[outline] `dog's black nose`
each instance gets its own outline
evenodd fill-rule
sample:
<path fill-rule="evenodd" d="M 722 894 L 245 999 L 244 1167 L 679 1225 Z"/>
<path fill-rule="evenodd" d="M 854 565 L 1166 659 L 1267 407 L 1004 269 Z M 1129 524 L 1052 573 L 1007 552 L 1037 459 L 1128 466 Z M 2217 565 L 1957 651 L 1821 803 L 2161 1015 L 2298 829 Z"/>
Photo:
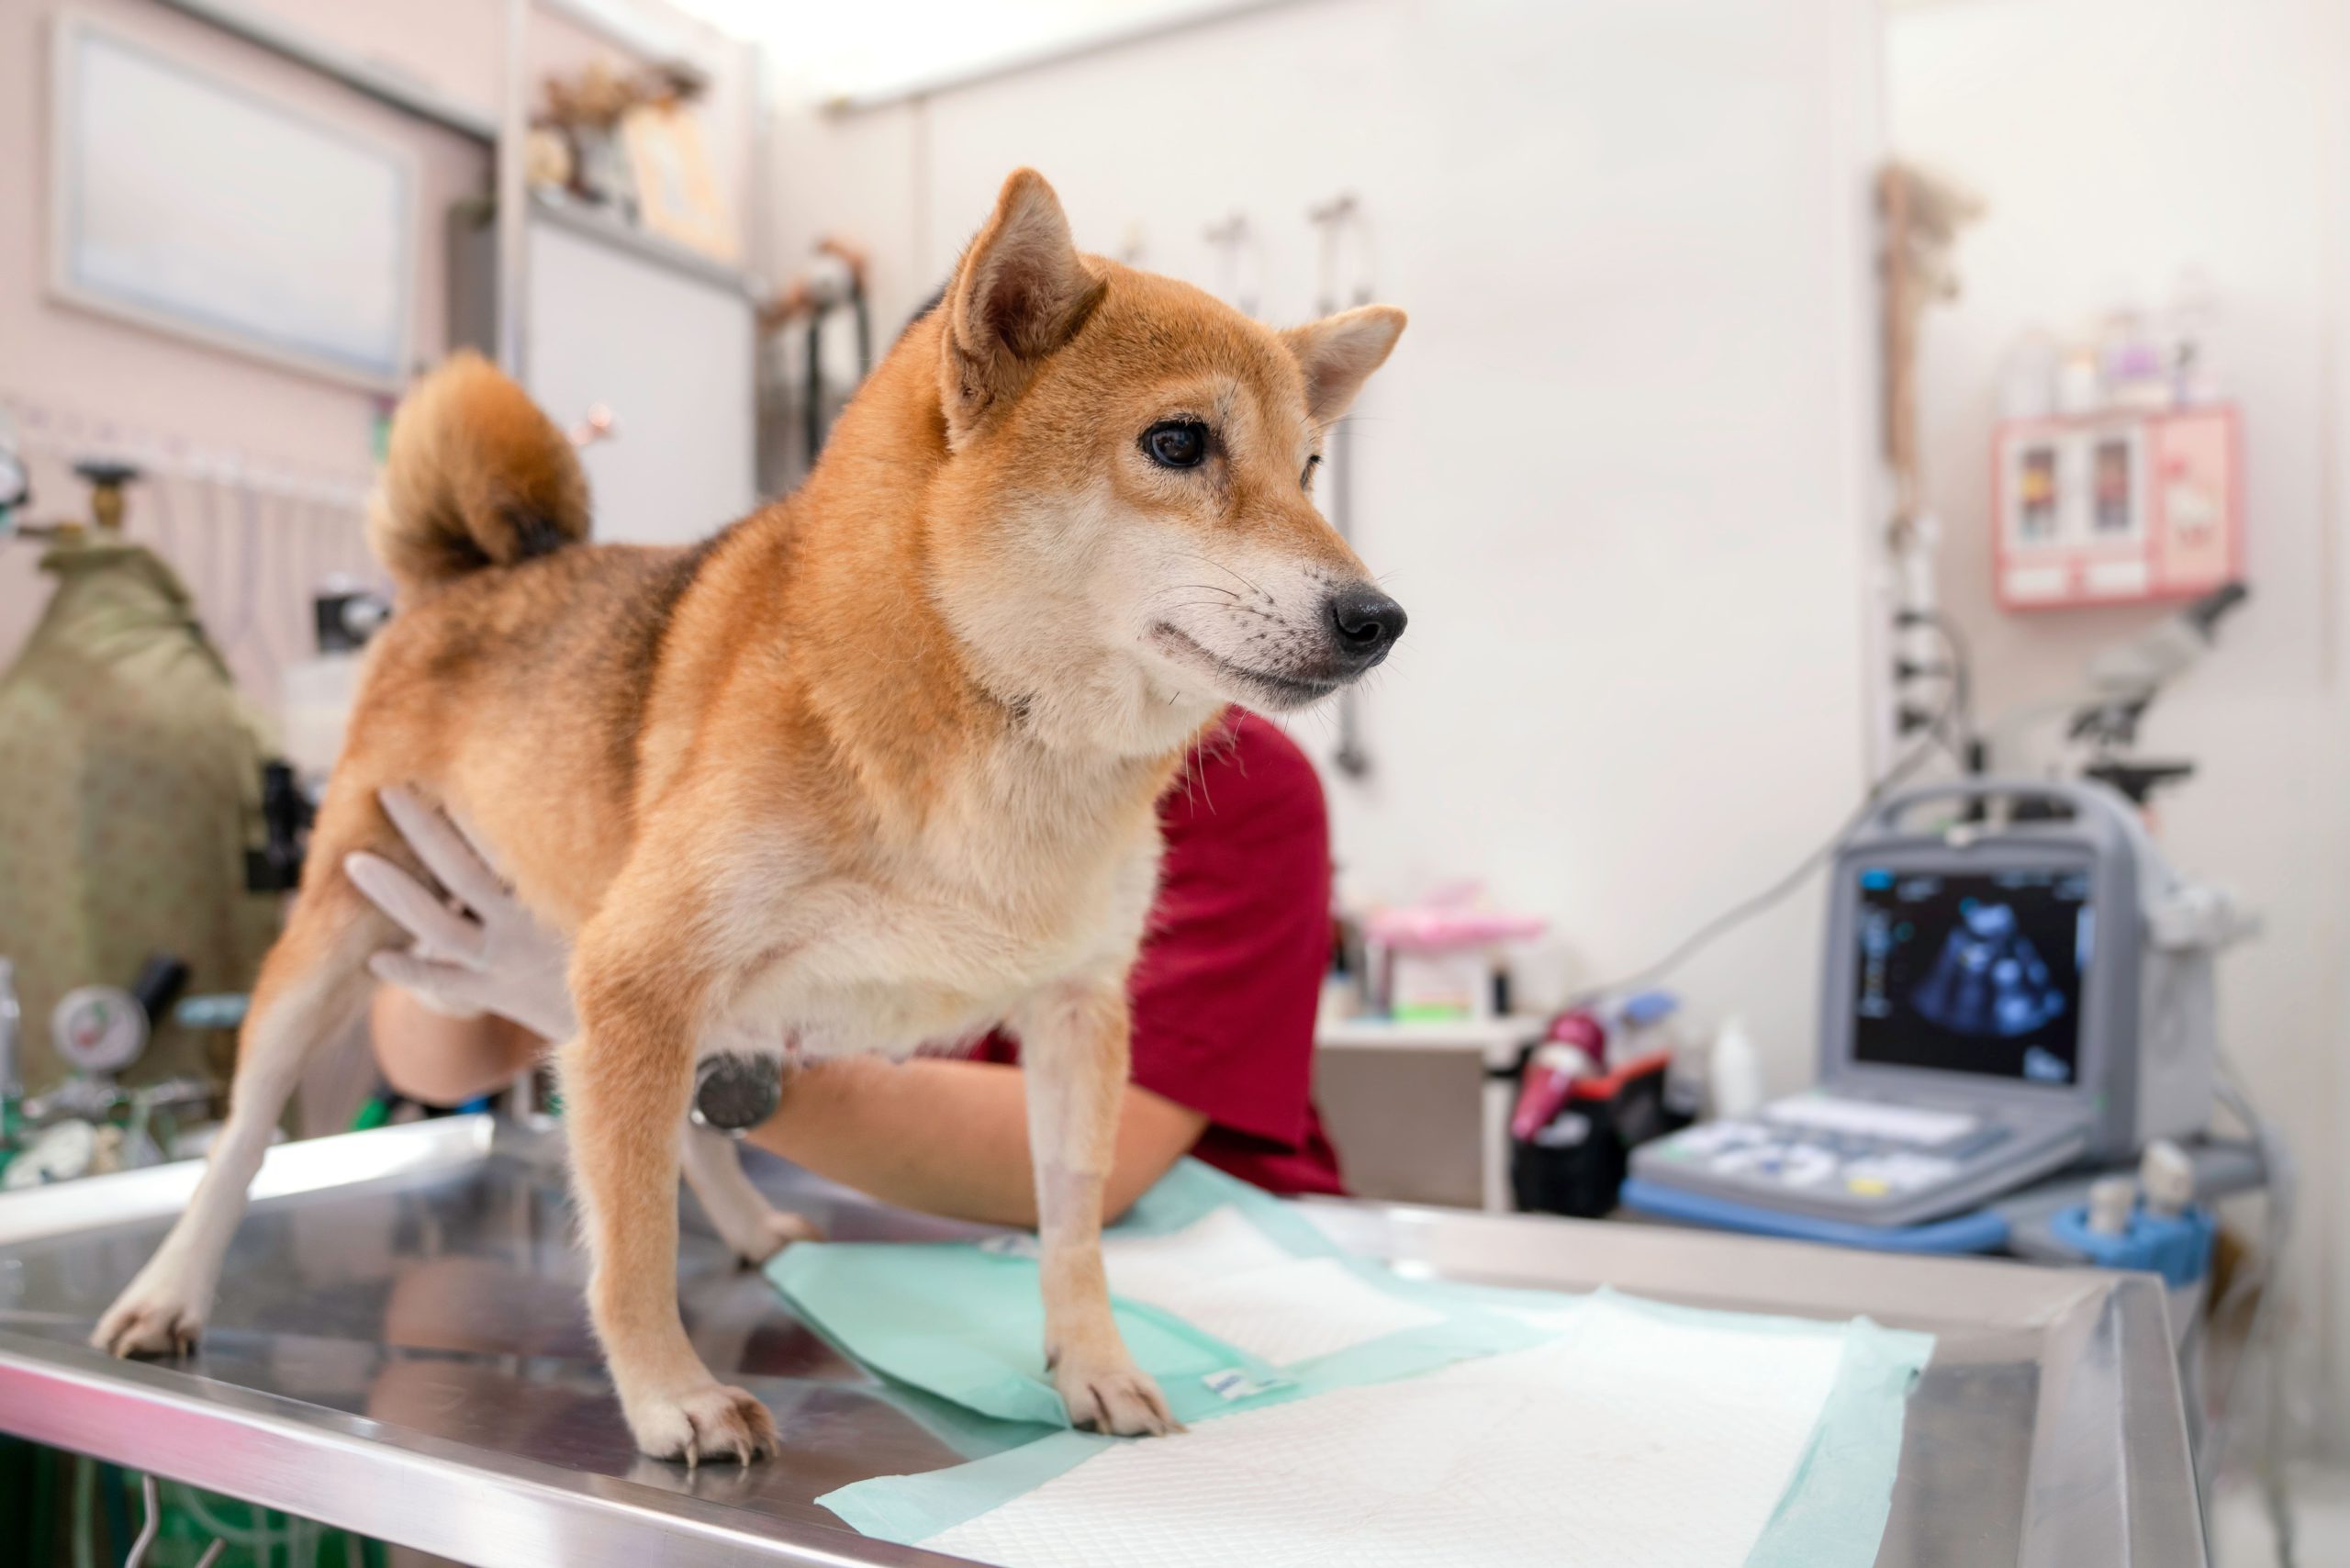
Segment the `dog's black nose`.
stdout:
<path fill-rule="evenodd" d="M 1326 603 L 1339 656 L 1348 663 L 1367 667 L 1382 659 L 1406 628 L 1407 615 L 1399 602 L 1374 588 L 1360 588 L 1336 592 Z"/>

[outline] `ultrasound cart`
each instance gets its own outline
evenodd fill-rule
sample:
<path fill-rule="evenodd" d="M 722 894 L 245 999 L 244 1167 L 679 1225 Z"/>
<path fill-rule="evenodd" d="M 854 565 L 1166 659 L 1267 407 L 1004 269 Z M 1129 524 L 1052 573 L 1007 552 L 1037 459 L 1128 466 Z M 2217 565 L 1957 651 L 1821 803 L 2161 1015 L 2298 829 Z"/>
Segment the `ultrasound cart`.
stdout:
<path fill-rule="evenodd" d="M 2211 1114 L 2216 1047 L 2215 955 L 2249 925 L 2222 892 L 2181 878 L 2159 854 L 2128 801 L 2099 784 L 1985 782 L 1924 788 L 1887 800 L 1837 853 L 1825 944 L 1818 1086 L 1743 1118 L 1705 1123 L 1637 1150 L 1623 1201 L 1634 1210 L 1702 1224 L 1908 1250 L 1992 1251 L 2010 1241 L 2019 1215 L 2001 1201 L 2040 1193 L 2045 1177 L 2131 1162 L 2153 1139 L 2178 1139 L 2195 1160 L 2199 1198 L 2255 1184 L 2258 1165 L 2242 1147 L 2197 1142 Z M 2055 1189 L 2068 1204 L 2086 1179 Z"/>

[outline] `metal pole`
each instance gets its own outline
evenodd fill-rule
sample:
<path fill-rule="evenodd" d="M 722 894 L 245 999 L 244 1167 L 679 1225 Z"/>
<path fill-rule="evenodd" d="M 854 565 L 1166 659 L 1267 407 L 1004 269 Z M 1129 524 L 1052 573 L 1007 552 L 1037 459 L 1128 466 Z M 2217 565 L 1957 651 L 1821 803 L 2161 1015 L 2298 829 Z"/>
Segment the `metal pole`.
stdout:
<path fill-rule="evenodd" d="M 498 133 L 496 148 L 497 358 L 504 372 L 526 386 L 526 302 L 529 234 L 526 171 L 529 0 L 505 0 Z"/>

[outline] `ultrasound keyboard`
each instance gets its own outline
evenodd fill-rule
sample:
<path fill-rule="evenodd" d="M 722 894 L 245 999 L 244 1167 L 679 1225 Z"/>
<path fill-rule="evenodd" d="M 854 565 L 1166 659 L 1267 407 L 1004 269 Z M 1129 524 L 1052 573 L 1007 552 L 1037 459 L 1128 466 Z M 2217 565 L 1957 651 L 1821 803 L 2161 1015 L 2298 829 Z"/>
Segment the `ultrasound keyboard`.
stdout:
<path fill-rule="evenodd" d="M 1753 1118 L 1704 1122 L 1636 1150 L 1633 1173 L 1723 1198 L 1877 1226 L 1908 1224 L 1953 1214 L 2066 1165 L 2086 1149 L 2088 1128 L 2065 1116 L 2033 1117 L 2006 1110 L 1959 1110 L 1814 1091 L 1771 1103 Z"/>

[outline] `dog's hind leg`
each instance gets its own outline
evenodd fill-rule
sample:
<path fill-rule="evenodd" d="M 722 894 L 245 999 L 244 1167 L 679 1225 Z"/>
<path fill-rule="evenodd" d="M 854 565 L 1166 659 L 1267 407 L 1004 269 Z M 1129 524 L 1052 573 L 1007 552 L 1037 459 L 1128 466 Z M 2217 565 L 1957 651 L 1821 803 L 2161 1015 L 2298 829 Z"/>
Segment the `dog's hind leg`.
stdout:
<path fill-rule="evenodd" d="M 1019 1035 L 1037 1203 L 1047 1363 L 1073 1425 L 1119 1435 L 1164 1434 L 1180 1428 L 1153 1379 L 1137 1366 L 1125 1345 L 1111 1308 L 1101 1249 L 1102 1203 L 1129 1059 L 1129 1021 L 1125 992 L 1118 981 L 1071 980 L 1051 987 L 1026 1004 L 1011 1021 Z"/>
<path fill-rule="evenodd" d="M 194 1196 L 163 1243 L 100 1320 L 91 1343 L 116 1355 L 172 1354 L 193 1347 L 209 1311 L 229 1243 L 244 1210 L 248 1190 L 313 1049 L 338 1034 L 368 992 L 366 959 L 389 938 L 391 926 L 346 880 L 340 868 L 346 850 L 382 847 L 391 834 L 369 789 L 333 796 L 314 832 L 303 885 L 285 930 L 263 961 L 241 1029 L 229 1116 L 216 1137 Z"/>
<path fill-rule="evenodd" d="M 695 1047 L 717 980 L 711 957 L 695 939 L 695 920 L 671 908 L 670 857 L 643 846 L 579 939 L 570 974 L 582 1032 L 558 1056 L 575 1177 L 591 1260 L 589 1307 L 632 1434 L 642 1450 L 657 1458 L 751 1460 L 778 1444 L 774 1420 L 752 1394 L 718 1383 L 695 1352 L 680 1320 L 676 1282 L 679 1206 L 676 1192 L 692 1086 Z"/>
<path fill-rule="evenodd" d="M 712 1226 L 741 1261 L 756 1267 L 794 1241 L 822 1239 L 822 1229 L 804 1216 L 774 1208 L 743 1170 L 737 1148 L 731 1138 L 699 1126 L 688 1126 L 681 1155 L 686 1180 Z"/>
<path fill-rule="evenodd" d="M 772 1114 L 781 1093 L 788 1093 L 791 1068 L 774 1034 L 760 1035 L 735 1025 L 712 1030 L 701 1042 L 696 1070 L 696 1117 L 690 1119 L 680 1148 L 685 1178 L 708 1219 L 741 1262 L 756 1267 L 794 1241 L 822 1239 L 822 1230 L 806 1217 L 775 1209 L 744 1171 L 738 1144 L 718 1128 L 744 1128 Z M 719 1119 L 709 1126 L 699 1119 L 704 1113 Z"/>

